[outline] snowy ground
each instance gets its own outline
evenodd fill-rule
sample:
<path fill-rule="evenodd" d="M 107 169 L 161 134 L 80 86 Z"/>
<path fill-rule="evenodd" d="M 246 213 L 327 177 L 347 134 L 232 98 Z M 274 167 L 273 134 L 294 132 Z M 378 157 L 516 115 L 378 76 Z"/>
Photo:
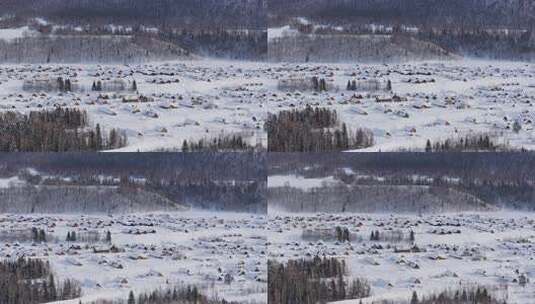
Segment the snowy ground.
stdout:
<path fill-rule="evenodd" d="M 273 112 L 297 107 L 301 108 L 308 104 L 328 107 L 337 111 L 341 119 L 353 128 L 360 127 L 371 129 L 375 135 L 376 145 L 364 151 L 396 151 L 400 149 L 424 149 L 427 139 L 435 140 L 461 136 L 471 133 L 489 133 L 496 136 L 498 143 L 508 142 L 513 147 L 535 148 L 535 139 L 533 132 L 535 117 L 533 102 L 535 95 L 535 64 L 509 62 L 466 60 L 443 62 L 427 62 L 396 64 L 274 64 L 269 90 L 275 93 L 269 97 L 269 110 Z M 284 92 L 277 91 L 277 79 L 304 78 L 315 76 L 326 79 L 329 91 L 321 93 L 310 91 Z M 392 92 L 346 91 L 347 80 L 363 81 L 377 79 L 384 84 L 389 79 L 392 83 Z M 407 101 L 377 103 L 376 97 L 392 97 L 398 95 Z M 519 121 L 523 129 L 517 134 L 512 131 L 513 121 Z"/>
<path fill-rule="evenodd" d="M 26 113 L 33 110 L 39 110 L 56 106 L 81 108 L 87 110 L 92 124 L 99 123 L 104 129 L 119 128 L 127 133 L 129 145 L 120 151 L 150 151 L 154 150 L 180 148 L 184 140 L 216 137 L 221 134 L 240 134 L 254 145 L 258 143 L 268 143 L 263 127 L 263 122 L 267 113 L 266 107 L 265 68 L 259 63 L 201 60 L 184 62 L 162 62 L 134 65 L 0 65 L 0 111 L 14 110 Z M 69 93 L 34 91 L 23 90 L 24 82 L 48 80 L 55 81 L 58 77 L 69 78 L 76 89 Z M 123 81 L 129 89 L 135 79 L 138 92 L 105 90 L 98 92 L 92 91 L 92 83 L 99 80 L 103 82 Z M 123 102 L 143 95 L 149 98 L 149 102 Z"/>
<path fill-rule="evenodd" d="M 375 300 L 388 299 L 410 300 L 413 289 L 422 295 L 454 288 L 460 284 L 466 285 L 475 284 L 488 286 L 509 303 L 522 304 L 532 303 L 535 296 L 535 213 L 503 212 L 452 214 L 416 216 L 406 215 L 350 214 L 270 214 L 267 228 L 270 243 L 269 258 L 284 261 L 289 259 L 310 258 L 316 255 L 338 257 L 345 260 L 350 272 L 349 276 L 366 278 L 370 282 L 373 295 L 362 303 L 370 303 Z M 303 230 L 334 230 L 336 226 L 347 227 L 354 239 L 350 242 L 339 242 L 332 240 L 305 241 L 302 237 Z M 398 229 L 408 234 L 412 229 L 415 233 L 415 243 L 404 241 L 398 243 L 370 241 L 371 231 L 377 230 L 381 232 Z M 414 243 L 424 252 L 395 253 L 395 248 L 400 249 L 410 248 Z M 529 281 L 523 288 L 518 282 L 521 276 L 525 276 Z M 356 301 L 342 301 L 348 303 L 360 303 Z"/>
<path fill-rule="evenodd" d="M 0 228 L 2 233 L 13 230 L 37 228 L 43 228 L 53 240 L 42 244 L 22 243 L 1 243 L 0 258 L 11 258 L 23 256 L 43 258 L 50 261 L 52 269 L 59 279 L 72 278 L 82 283 L 82 301 L 120 297 L 126 298 L 130 289 L 136 292 L 149 291 L 162 287 L 178 285 L 197 285 L 205 295 L 248 303 L 267 303 L 266 237 L 264 233 L 265 217 L 260 215 L 205 212 L 198 212 L 138 214 L 119 216 L 49 215 L 0 215 Z M 122 251 L 117 253 L 95 253 L 93 248 L 108 249 L 111 245 L 104 243 L 65 242 L 67 231 L 76 231 L 79 236 L 85 231 L 97 231 L 104 235 L 108 229 L 111 233 L 112 243 Z M 229 273 L 234 279 L 232 283 L 226 284 L 223 277 Z M 75 300 L 66 302 L 79 303 Z"/>
<path fill-rule="evenodd" d="M 302 64 L 205 60 L 164 62 L 131 65 L 0 65 L 0 111 L 13 110 L 24 112 L 61 105 L 86 109 L 93 124 L 100 123 L 105 130 L 114 127 L 126 130 L 130 144 L 119 151 L 148 151 L 166 148 L 180 148 L 184 139 L 212 138 L 222 133 L 241 133 L 253 144 L 262 143 L 267 146 L 267 136 L 263 130 L 266 114 L 309 104 L 337 109 L 341 119 L 353 128 L 362 127 L 371 129 L 375 136 L 376 145 L 364 151 L 396 151 L 400 149 L 424 149 L 427 139 L 436 140 L 484 132 L 495 136 L 498 143 L 508 142 L 512 147 L 535 149 L 533 100 L 535 96 L 535 64 L 468 60 L 445 62 L 428 62 L 397 64 Z M 24 80 L 54 79 L 58 77 L 70 78 L 76 86 L 84 89 L 69 93 L 23 91 Z M 321 93 L 311 91 L 283 92 L 278 87 L 279 80 L 291 78 L 305 78 L 314 76 L 326 79 L 330 91 Z M 136 79 L 139 94 L 128 92 L 92 92 L 91 88 L 93 81 L 100 80 L 123 80 L 129 85 Z M 383 83 L 392 81 L 392 92 L 346 91 L 347 80 L 361 80 L 376 79 Z M 122 102 L 125 96 L 127 100 L 132 95 L 150 96 L 150 102 Z M 391 97 L 396 95 L 407 101 L 378 103 L 375 97 Z M 515 120 L 521 124 L 522 130 L 515 134 L 512 127 Z M 105 94 L 108 99 L 98 97 Z"/>

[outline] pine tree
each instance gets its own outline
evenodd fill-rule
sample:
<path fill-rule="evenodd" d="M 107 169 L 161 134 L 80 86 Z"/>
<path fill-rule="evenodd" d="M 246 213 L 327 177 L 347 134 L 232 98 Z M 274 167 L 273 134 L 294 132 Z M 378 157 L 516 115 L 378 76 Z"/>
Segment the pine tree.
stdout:
<path fill-rule="evenodd" d="M 59 91 L 62 92 L 65 90 L 65 84 L 63 78 L 59 77 L 57 80 L 58 86 Z"/>
<path fill-rule="evenodd" d="M 37 228 L 36 227 L 32 227 L 32 239 L 34 242 L 38 242 L 39 240 L 39 233 Z"/>
<path fill-rule="evenodd" d="M 418 304 L 419 302 L 418 297 L 416 291 L 413 291 L 412 297 L 410 303 L 411 304 Z"/>
<path fill-rule="evenodd" d="M 344 149 L 348 149 L 349 147 L 349 137 L 346 124 L 344 122 L 342 125 L 342 137 L 343 143 L 342 148 Z"/>
<path fill-rule="evenodd" d="M 46 280 L 44 280 L 42 284 L 42 293 L 41 298 L 46 302 L 50 301 L 51 299 L 50 300 L 49 288 Z"/>
<path fill-rule="evenodd" d="M 349 242 L 350 240 L 350 234 L 348 228 L 345 228 L 343 232 L 344 232 L 343 240 L 344 238 L 344 240 Z"/>
<path fill-rule="evenodd" d="M 312 79 L 313 89 L 316 91 L 321 90 L 319 89 L 319 85 L 318 78 L 316 76 L 313 76 Z"/>
<path fill-rule="evenodd" d="M 432 148 L 430 140 L 428 138 L 426 145 L 425 152 L 432 152 Z"/>
<path fill-rule="evenodd" d="M 56 300 L 57 300 L 57 295 L 56 291 L 55 282 L 53 274 L 50 274 L 49 277 L 49 284 L 48 282 L 49 290 L 49 299 L 53 301 Z"/>
<path fill-rule="evenodd" d="M 70 280 L 66 280 L 63 284 L 63 285 L 61 289 L 61 294 L 57 297 L 60 299 L 66 299 L 70 296 L 72 291 L 71 290 L 71 282 Z"/>
<path fill-rule="evenodd" d="M 133 291 L 130 291 L 127 302 L 127 304 L 135 304 L 136 300 L 135 302 L 135 299 Z"/>
<path fill-rule="evenodd" d="M 390 80 L 387 81 L 386 91 L 391 92 L 392 90 L 392 84 Z"/>
<path fill-rule="evenodd" d="M 465 302 L 468 301 L 468 296 L 466 290 L 463 289 L 462 296 L 461 295 L 461 300 Z"/>
<path fill-rule="evenodd" d="M 100 126 L 98 123 L 96 126 L 96 136 L 95 134 L 96 140 L 96 147 L 95 147 L 97 151 L 100 150 L 102 150 L 102 136 Z"/>
<path fill-rule="evenodd" d="M 336 237 L 338 241 L 341 241 L 342 237 L 341 227 L 340 226 L 336 226 L 335 229 Z"/>
<path fill-rule="evenodd" d="M 64 90 L 67 92 L 71 92 L 72 90 L 71 86 L 71 82 L 70 79 L 66 79 L 65 81 Z"/>
<path fill-rule="evenodd" d="M 324 78 L 323 78 L 321 79 L 320 80 L 320 86 L 319 91 L 327 91 L 326 82 Z"/>
<path fill-rule="evenodd" d="M 39 234 L 39 241 L 42 242 L 46 242 L 46 238 L 45 231 L 42 229 L 40 229 Z"/>
<path fill-rule="evenodd" d="M 110 131 L 108 142 L 108 148 L 111 149 L 117 148 L 120 146 L 121 146 L 118 142 L 118 136 L 117 132 L 115 128 L 112 128 Z"/>
<path fill-rule="evenodd" d="M 342 271 L 339 272 L 338 281 L 338 286 L 339 290 L 338 292 L 338 296 L 336 299 L 336 300 L 341 299 L 345 299 L 346 295 L 345 284 L 344 280 L 343 273 Z"/>
<path fill-rule="evenodd" d="M 91 150 L 96 150 L 96 144 L 95 135 L 94 131 L 90 131 L 89 134 L 89 141 L 88 146 L 89 146 Z"/>

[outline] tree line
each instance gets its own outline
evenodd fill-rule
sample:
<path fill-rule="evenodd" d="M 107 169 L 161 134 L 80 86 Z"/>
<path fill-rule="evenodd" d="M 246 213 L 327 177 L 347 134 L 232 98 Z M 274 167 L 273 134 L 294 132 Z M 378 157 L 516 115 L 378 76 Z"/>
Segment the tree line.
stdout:
<path fill-rule="evenodd" d="M 349 229 L 346 227 L 336 226 L 334 230 L 322 230 L 324 229 L 316 230 L 317 229 L 311 230 L 303 230 L 302 235 L 302 239 L 308 241 L 312 241 L 314 242 L 320 240 L 334 240 L 340 242 L 351 242 L 351 235 Z"/>
<path fill-rule="evenodd" d="M 98 123 L 95 128 L 88 127 L 88 120 L 86 111 L 82 110 L 65 108 L 57 108 L 53 110 L 33 111 L 28 114 L 22 114 L 11 111 L 0 113 L 0 151 L 7 152 L 56 152 L 79 151 L 96 151 L 120 148 L 126 145 L 127 141 L 125 134 L 114 128 L 109 131 L 109 135 L 105 135 Z"/>
<path fill-rule="evenodd" d="M 445 1 L 435 0 L 418 1 L 410 0 L 371 0 L 367 1 L 357 0 L 270 0 L 269 4 L 270 18 L 282 19 L 281 17 L 301 16 L 313 18 L 324 23 L 338 23 L 345 22 L 363 24 L 398 24 L 438 26 L 451 25 L 467 28 L 473 26 L 500 27 L 528 27 L 532 25 L 535 8 L 535 4 L 529 1 L 515 0 L 510 1 L 458 0 Z"/>
<path fill-rule="evenodd" d="M 196 141 L 190 140 L 190 141 L 184 139 L 181 150 L 183 152 L 248 152 L 253 152 L 260 149 L 260 148 L 252 145 L 245 139 L 240 135 L 232 134 L 222 134 L 217 137 L 211 138 L 202 138 Z"/>
<path fill-rule="evenodd" d="M 38 213 L 53 213 L 118 214 L 137 212 L 164 211 L 174 211 L 187 209 L 185 206 L 149 189 L 100 186 L 66 185 L 49 186 L 45 185 L 27 185 L 23 187 L 12 187 L 0 189 L 0 212 L 33 214 Z M 87 236 L 84 234 L 75 236 L 77 240 Z"/>
<path fill-rule="evenodd" d="M 432 142 L 429 138 L 426 143 L 425 152 L 456 152 L 479 151 L 494 152 L 512 150 L 505 144 L 498 144 L 494 138 L 487 134 L 471 134 L 458 138 L 451 138 L 439 141 Z"/>
<path fill-rule="evenodd" d="M 18 1 L 1 1 L 0 10 L 7 15 L 12 15 L 34 17 L 41 17 L 68 24 L 95 24 L 99 25 L 104 24 L 136 25 L 143 24 L 149 26 L 165 27 L 176 26 L 202 27 L 206 28 L 224 26 L 228 28 L 239 28 L 260 29 L 266 27 L 267 4 L 265 0 L 248 0 L 244 1 L 228 0 L 182 0 L 178 2 L 170 0 L 99 0 L 95 1 L 61 0 L 22 0 Z"/>
<path fill-rule="evenodd" d="M 357 128 L 354 133 L 348 129 L 345 123 L 340 124 L 336 111 L 324 108 L 313 108 L 309 106 L 302 110 L 295 109 L 282 111 L 277 114 L 269 114 L 266 123 L 265 128 L 268 134 L 268 152 L 312 152 L 339 151 L 364 148 L 372 146 L 374 143 L 373 133 L 367 129 Z"/>
<path fill-rule="evenodd" d="M 459 194 L 469 202 L 477 204 L 477 199 L 494 206 L 531 210 L 535 210 L 535 181 L 532 173 L 535 168 L 535 154 L 517 152 L 503 153 L 474 153 L 450 152 L 448 153 L 393 153 L 351 154 L 323 153 L 270 155 L 269 175 L 300 175 L 308 177 L 317 177 L 334 176 L 342 184 L 360 188 L 363 194 L 357 198 L 365 201 L 368 195 L 376 199 L 381 198 L 399 202 L 403 196 L 409 202 L 418 202 L 417 195 L 423 194 L 435 196 L 440 194 L 443 204 L 448 196 L 452 206 L 456 208 L 462 207 Z M 319 191 L 313 196 L 297 190 L 286 193 L 279 193 L 270 192 L 270 196 L 275 195 L 281 199 L 289 198 L 293 195 L 310 201 L 312 205 L 319 203 L 318 207 L 332 201 L 327 192 Z M 337 193 L 338 200 L 335 205 L 342 209 L 351 207 L 340 198 L 340 193 L 348 193 L 348 198 L 357 203 L 357 199 L 345 186 Z M 421 186 L 430 186 L 428 191 L 416 191 L 417 187 L 408 188 L 404 191 L 398 191 L 399 187 L 386 187 L 406 185 Z M 378 185 L 376 196 L 370 185 Z M 348 168 L 359 175 L 346 173 Z M 405 204 L 397 204 L 401 207 Z"/>
<path fill-rule="evenodd" d="M 468 184 L 471 180 L 482 184 L 499 182 L 499 183 L 522 184 L 526 182 L 531 184 L 535 182 L 532 172 L 535 168 L 535 155 L 528 153 L 421 153 L 398 152 L 396 153 L 345 154 L 333 153 L 309 153 L 305 154 L 293 153 L 283 155 L 271 154 L 269 158 L 269 175 L 290 174 L 301 175 L 309 177 L 319 177 L 333 175 L 340 175 L 340 168 L 348 168 L 360 174 L 384 178 L 386 184 L 394 184 L 407 183 L 413 175 L 432 178 L 432 184 L 451 183 L 447 177 L 456 177 Z M 374 183 L 380 183 L 380 180 L 375 179 Z M 416 180 L 416 184 L 424 180 Z M 346 174 L 349 179 L 351 174 Z"/>
<path fill-rule="evenodd" d="M 301 259 L 299 260 L 290 260 L 283 264 L 273 260 L 268 261 L 268 302 L 275 304 L 311 304 L 324 303 L 347 299 L 355 299 L 367 297 L 371 294 L 371 288 L 369 284 L 366 280 L 358 278 L 348 281 L 345 279 L 346 267 L 345 262 L 335 258 L 319 257 L 317 256 L 310 260 Z"/>
<path fill-rule="evenodd" d="M 267 213 L 266 183 L 260 182 L 244 182 L 222 183 L 207 181 L 201 183 L 178 181 L 170 182 L 151 182 L 148 186 L 148 188 L 163 195 L 173 201 L 188 205 L 197 208 L 215 210 L 221 210 L 242 212 L 263 213 Z"/>
<path fill-rule="evenodd" d="M 171 29 L 159 32 L 158 36 L 161 40 L 173 43 L 187 50 L 191 53 L 205 56 L 223 58 L 249 60 L 262 60 L 266 59 L 267 51 L 267 31 L 263 30 L 259 30 L 235 31 L 222 28 L 216 29 L 203 29 L 197 30 L 189 28 L 183 28 L 181 29 Z"/>
<path fill-rule="evenodd" d="M 31 231 L 32 239 L 35 242 L 47 242 L 47 238 L 46 233 L 44 229 L 39 229 L 35 227 L 32 227 Z"/>
<path fill-rule="evenodd" d="M 76 231 L 68 231 L 67 234 L 65 241 L 70 242 L 82 242 L 91 243 L 104 242 L 109 244 L 112 242 L 111 233 L 109 230 L 105 233 L 105 235 L 103 238 L 101 235 L 98 231 L 88 231 L 76 233 Z"/>
<path fill-rule="evenodd" d="M 406 241 L 407 242 L 414 243 L 415 241 L 415 234 L 413 230 L 410 231 L 408 236 L 407 236 L 400 230 L 384 231 L 380 232 L 379 230 L 373 230 L 370 234 L 369 240 L 372 241 L 388 242 L 393 243 L 402 242 Z"/>
<path fill-rule="evenodd" d="M 450 52 L 466 56 L 502 60 L 518 60 L 527 61 L 535 59 L 535 38 L 535 29 L 519 30 L 512 30 L 505 32 L 497 32 L 484 28 L 477 28 L 467 29 L 461 28 L 424 29 L 416 35 L 417 38 L 434 43 Z"/>
<path fill-rule="evenodd" d="M 265 213 L 267 208 L 266 193 L 266 158 L 264 153 L 236 153 L 200 152 L 198 153 L 143 153 L 133 154 L 126 158 L 123 154 L 28 154 L 0 154 L 0 176 L 17 176 L 26 182 L 26 187 L 17 187 L 9 189 L 0 189 L 0 194 L 4 203 L 0 205 L 0 210 L 16 212 L 31 212 L 50 211 L 65 212 L 66 208 L 74 212 L 110 212 L 139 210 L 172 209 L 175 204 L 215 210 L 231 210 L 235 211 Z M 30 175 L 24 173 L 27 167 L 35 168 L 41 175 Z M 67 197 L 69 205 L 64 205 Z M 117 208 L 122 205 L 130 208 Z"/>
<path fill-rule="evenodd" d="M 414 290 L 409 301 L 387 300 L 382 300 L 376 304 L 404 304 L 408 303 L 413 304 L 438 304 L 436 303 L 445 304 L 506 304 L 507 300 L 501 300 L 494 296 L 492 291 L 490 288 L 482 286 L 468 287 L 463 286 L 461 287 L 448 290 L 423 296 L 420 295 Z"/>
<path fill-rule="evenodd" d="M 0 303 L 7 304 L 37 304 L 72 299 L 81 296 L 81 289 L 79 283 L 69 279 L 62 281 L 57 281 L 51 271 L 49 263 L 38 259 L 30 259 L 20 258 L 14 261 L 6 260 L 0 262 L 0 299 Z"/>
<path fill-rule="evenodd" d="M 130 291 L 126 299 L 112 300 L 101 300 L 96 302 L 86 303 L 79 302 L 82 304 L 238 304 L 238 302 L 230 301 L 223 299 L 212 298 L 205 295 L 195 286 L 187 285 L 189 286 L 176 286 L 172 288 L 158 289 L 151 292 L 143 292 L 136 295 L 133 291 Z"/>
<path fill-rule="evenodd" d="M 363 185 L 356 183 L 349 185 L 338 184 L 326 185 L 306 190 L 293 187 L 268 187 L 268 206 L 289 212 L 328 213 L 382 213 L 386 212 L 399 213 L 434 213 L 476 211 L 487 211 L 492 210 L 487 201 L 483 200 L 472 192 L 453 186 L 423 186 L 410 184 L 398 185 L 379 184 Z"/>
<path fill-rule="evenodd" d="M 229 183 L 252 182 L 262 182 L 266 180 L 267 158 L 265 153 L 228 153 L 202 152 L 200 153 L 134 153 L 126 157 L 121 153 L 82 153 L 53 153 L 49 154 L 29 153 L 0 153 L 0 176 L 8 177 L 18 174 L 25 176 L 29 175 L 21 173 L 27 168 L 33 168 L 43 174 L 51 176 L 69 176 L 76 185 L 95 185 L 107 181 L 99 176 L 119 178 L 125 182 L 132 177 L 145 177 L 149 183 L 153 181 L 163 184 L 201 184 L 211 182 Z"/>
<path fill-rule="evenodd" d="M 137 63 L 160 60 L 174 60 L 182 58 L 189 58 L 189 52 L 174 44 L 159 40 L 153 36 L 140 34 L 131 36 L 111 35 L 87 35 L 74 34 L 70 35 L 62 35 L 48 36 L 44 35 L 20 37 L 9 41 L 0 39 L 0 63 L 32 63 L 36 64 L 51 63 Z M 73 87 L 73 91 L 76 85 L 73 83 Z"/>

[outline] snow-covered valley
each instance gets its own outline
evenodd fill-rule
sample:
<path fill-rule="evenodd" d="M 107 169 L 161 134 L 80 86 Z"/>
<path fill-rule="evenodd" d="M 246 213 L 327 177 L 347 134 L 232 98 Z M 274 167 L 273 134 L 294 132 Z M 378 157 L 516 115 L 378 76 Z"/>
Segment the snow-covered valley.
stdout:
<path fill-rule="evenodd" d="M 0 235 L 3 239 L 0 248 L 0 259 L 14 259 L 22 257 L 33 259 L 39 258 L 49 262 L 58 280 L 69 278 L 81 283 L 82 297 L 65 303 L 89 302 L 99 300 L 125 299 L 132 289 L 136 294 L 174 286 L 196 286 L 205 296 L 245 303 L 267 303 L 266 292 L 267 271 L 266 266 L 267 241 L 265 233 L 266 216 L 261 215 L 198 211 L 163 213 L 136 213 L 118 216 L 104 215 L 4 214 L 0 215 Z M 32 228 L 43 229 L 48 241 L 44 242 L 16 238 L 7 241 L 7 237 L 28 234 Z M 68 240 L 66 235 L 74 233 L 76 238 Z"/>
<path fill-rule="evenodd" d="M 104 131 L 114 128 L 124 131 L 128 141 L 127 146 L 117 151 L 181 150 L 184 140 L 212 139 L 222 135 L 240 135 L 252 146 L 267 146 L 268 139 L 264 126 L 268 114 L 295 108 L 301 109 L 308 105 L 336 110 L 340 121 L 346 123 L 350 131 L 360 128 L 370 130 L 374 136 L 374 145 L 361 151 L 394 151 L 407 150 L 424 151 L 428 139 L 433 143 L 448 140 L 459 140 L 468 136 L 490 136 L 492 143 L 507 149 L 535 149 L 533 99 L 535 95 L 535 65 L 529 63 L 471 60 L 438 61 L 391 64 L 329 64 L 309 63 L 303 64 L 205 60 L 159 62 L 135 65 L 0 65 L 0 106 L 2 111 L 13 111 L 24 113 L 57 107 L 86 109 L 91 125 L 99 124 Z M 71 92 L 61 92 L 54 88 L 58 77 L 71 80 Z M 326 80 L 326 91 L 317 91 L 310 88 L 309 83 L 313 78 Z M 287 82 L 301 82 L 302 87 L 287 87 Z M 102 83 L 96 90 L 94 84 Z"/>
<path fill-rule="evenodd" d="M 535 271 L 533 267 L 535 234 L 535 213 L 501 212 L 457 213 L 418 216 L 412 215 L 347 213 L 343 214 L 306 214 L 270 213 L 267 228 L 270 243 L 268 259 L 282 261 L 304 258 L 311 259 L 315 256 L 333 257 L 345 261 L 348 271 L 345 278 L 359 277 L 367 279 L 371 287 L 371 295 L 363 299 L 339 301 L 343 303 L 379 303 L 384 300 L 408 303 L 414 290 L 420 296 L 435 294 L 462 286 L 487 286 L 496 297 L 509 303 L 531 303 L 534 296 Z M 349 240 L 340 241 L 335 238 L 335 227 L 349 230 Z M 381 237 L 377 240 L 370 236 L 375 230 Z M 385 238 L 399 233 L 400 238 Z"/>
<path fill-rule="evenodd" d="M 264 86 L 266 68 L 257 63 L 200 60 L 183 62 L 158 62 L 136 65 L 0 65 L 0 108 L 4 111 L 13 111 L 25 113 L 58 107 L 83 109 L 87 111 L 91 125 L 99 124 L 104 132 L 113 128 L 121 129 L 127 137 L 128 145 L 118 151 L 180 150 L 184 140 L 212 139 L 223 135 L 240 135 L 252 146 L 264 144 L 268 141 L 263 129 L 263 122 L 267 114 L 266 101 L 267 92 Z M 69 79 L 71 88 L 68 92 L 57 89 L 57 80 L 60 76 L 64 80 Z"/>
<path fill-rule="evenodd" d="M 464 60 L 420 62 L 393 64 L 320 64 L 313 63 L 293 64 L 276 64 L 273 68 L 273 77 L 284 90 L 278 92 L 274 81 L 270 89 L 275 92 L 268 99 L 270 112 L 274 113 L 286 109 L 303 108 L 307 105 L 335 109 L 340 120 L 348 125 L 349 130 L 365 127 L 374 133 L 375 145 L 360 151 L 388 152 L 404 150 L 423 151 L 428 140 L 434 142 L 448 139 L 457 140 L 471 134 L 487 134 L 497 143 L 513 149 L 534 149 L 532 101 L 535 95 L 535 65 L 529 63 L 488 61 L 464 59 Z M 327 89 L 319 92 L 304 86 L 288 88 L 281 80 L 297 82 L 299 78 L 305 83 L 314 77 L 325 80 Z"/>

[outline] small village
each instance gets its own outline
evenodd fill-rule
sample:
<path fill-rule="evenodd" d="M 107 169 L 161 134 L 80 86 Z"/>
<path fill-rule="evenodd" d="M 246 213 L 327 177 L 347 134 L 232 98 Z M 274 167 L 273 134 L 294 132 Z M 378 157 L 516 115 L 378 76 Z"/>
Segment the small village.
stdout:
<path fill-rule="evenodd" d="M 184 140 L 212 139 L 224 135 L 240 135 L 249 145 L 266 147 L 268 134 L 264 131 L 267 114 L 289 109 L 310 106 L 336 110 L 339 118 L 351 128 L 367 129 L 374 134 L 375 145 L 358 151 L 423 151 L 428 140 L 433 142 L 479 135 L 490 136 L 495 144 L 518 150 L 535 148 L 533 133 L 535 113 L 532 108 L 535 95 L 535 66 L 531 64 L 468 60 L 387 64 L 251 63 L 207 60 L 167 62 L 132 65 L 20 65 L 0 67 L 0 110 L 24 113 L 60 107 L 85 109 L 92 124 L 98 124 L 104 129 L 117 128 L 125 133 L 128 144 L 119 151 L 141 151 L 180 150 Z"/>
<path fill-rule="evenodd" d="M 87 111 L 92 124 L 98 124 L 104 129 L 118 128 L 126 134 L 129 144 L 120 151 L 143 151 L 180 150 L 183 141 L 217 138 L 221 136 L 239 135 L 252 146 L 260 146 L 267 141 L 263 124 L 267 112 L 265 100 L 267 96 L 261 70 L 248 64 L 201 61 L 188 63 L 182 62 L 160 62 L 135 65 L 19 65 L 0 67 L 0 110 L 26 114 L 33 111 L 49 110 L 60 107 L 82 109 Z"/>
<path fill-rule="evenodd" d="M 364 151 L 423 151 L 427 140 L 433 141 L 460 138 L 470 135 L 488 134 L 498 143 L 509 146 L 513 149 L 532 149 L 534 141 L 532 136 L 534 112 L 532 108 L 535 95 L 535 65 L 527 63 L 512 63 L 483 61 L 465 59 L 439 62 L 421 62 L 390 64 L 330 64 L 310 63 L 296 64 L 288 63 L 276 65 L 271 71 L 279 89 L 268 97 L 270 113 L 293 108 L 303 108 L 309 105 L 315 107 L 325 107 L 336 110 L 339 118 L 351 128 L 367 128 L 373 132 L 376 144 Z M 319 86 L 314 84 L 319 78 Z"/>
<path fill-rule="evenodd" d="M 491 286 L 500 293 L 500 297 L 511 303 L 527 303 L 534 296 L 535 270 L 532 265 L 535 258 L 534 233 L 535 217 L 518 213 L 476 213 L 433 215 L 341 214 L 270 214 L 267 229 L 269 236 L 269 259 L 280 261 L 297 260 L 301 258 L 311 259 L 317 256 L 343 260 L 348 268 L 348 277 L 366 278 L 371 286 L 371 297 L 362 299 L 362 303 L 382 303 L 381 300 L 409 299 L 413 290 L 422 295 L 466 284 Z M 345 303 L 360 303 L 358 299 Z"/>
<path fill-rule="evenodd" d="M 215 295 L 223 299 L 245 303 L 267 303 L 266 291 L 267 273 L 266 264 L 267 240 L 264 234 L 265 218 L 261 215 L 234 214 L 230 213 L 187 212 L 181 213 L 130 214 L 117 216 L 53 215 L 15 215 L 5 214 L 0 217 L 0 237 L 10 242 L 1 242 L 0 259 L 15 259 L 21 257 L 49 261 L 53 270 L 62 278 L 72 279 L 80 283 L 82 291 L 82 302 L 125 297 L 131 289 L 139 293 L 168 287 L 194 285 L 210 296 Z M 34 238 L 33 230 L 39 231 Z"/>

